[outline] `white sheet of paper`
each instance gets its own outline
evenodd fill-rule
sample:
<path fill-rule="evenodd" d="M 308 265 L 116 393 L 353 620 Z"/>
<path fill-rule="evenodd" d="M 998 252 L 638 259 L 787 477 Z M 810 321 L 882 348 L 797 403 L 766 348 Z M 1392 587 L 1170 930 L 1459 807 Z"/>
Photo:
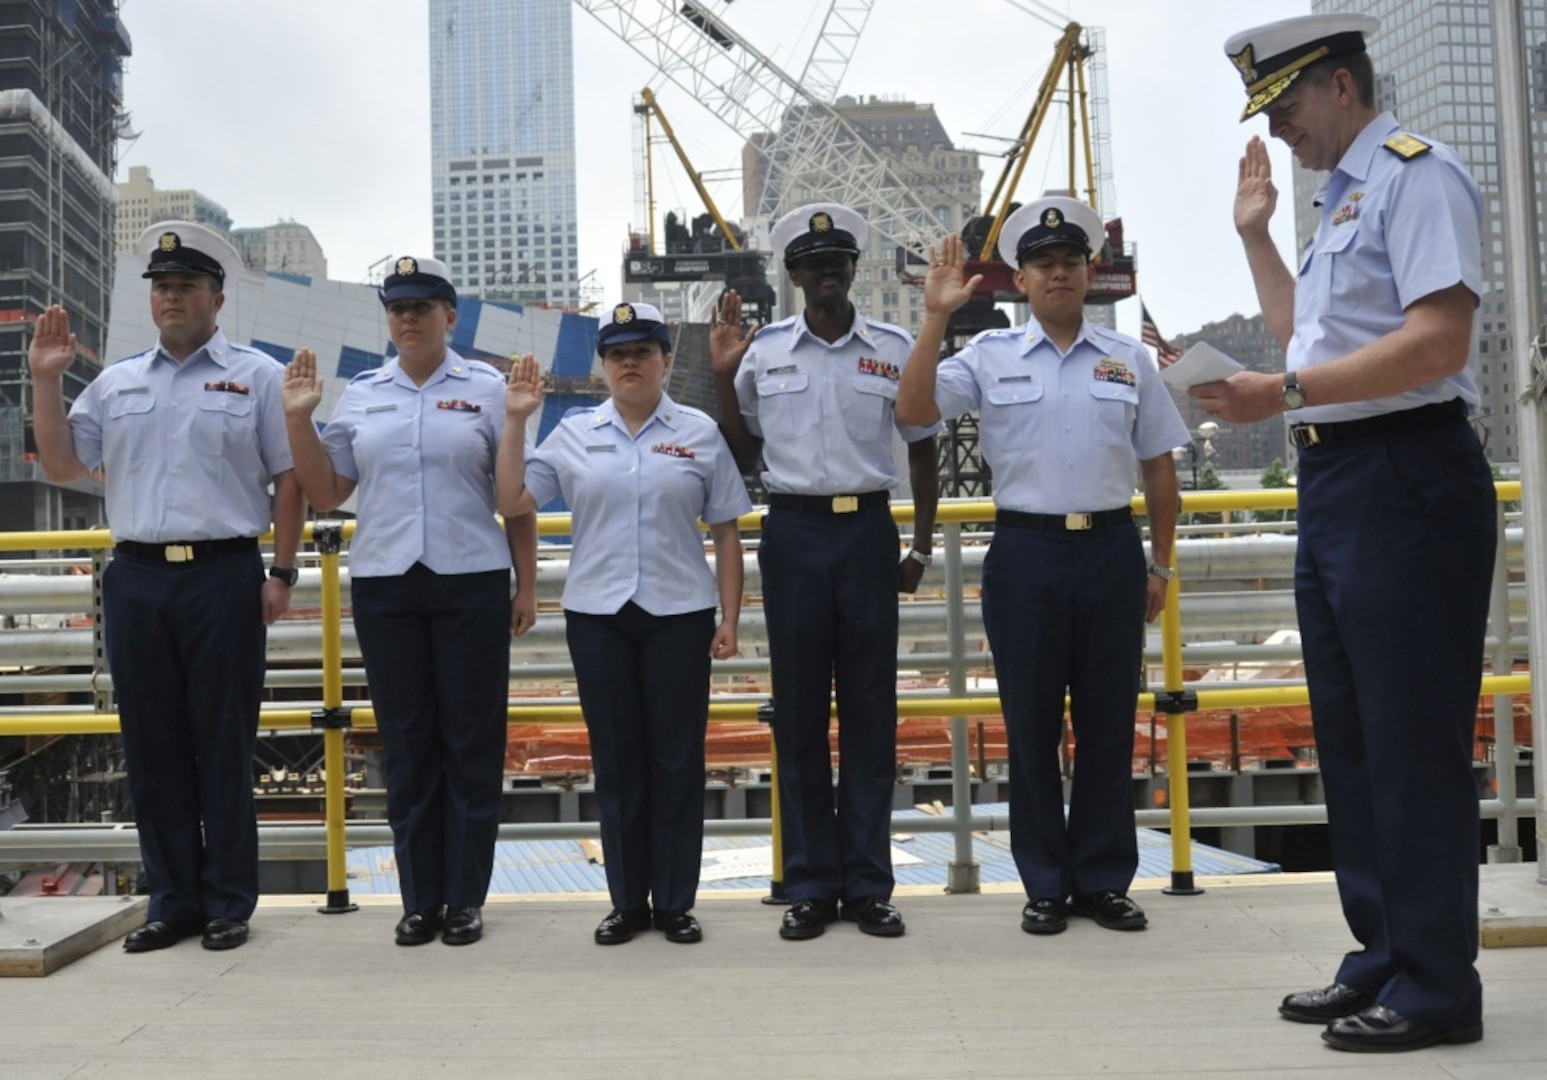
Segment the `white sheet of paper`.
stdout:
<path fill-rule="evenodd" d="M 1171 386 L 1182 389 L 1203 383 L 1222 380 L 1244 369 L 1241 363 L 1207 343 L 1201 342 L 1190 346 L 1176 362 L 1160 371 L 1161 379 Z"/>

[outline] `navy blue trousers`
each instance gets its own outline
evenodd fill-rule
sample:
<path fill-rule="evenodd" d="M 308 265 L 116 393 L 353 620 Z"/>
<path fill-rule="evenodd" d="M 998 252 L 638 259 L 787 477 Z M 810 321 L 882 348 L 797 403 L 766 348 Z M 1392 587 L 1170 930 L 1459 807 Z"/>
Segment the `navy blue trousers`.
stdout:
<path fill-rule="evenodd" d="M 653 616 L 631 601 L 613 615 L 591 615 L 566 610 L 566 632 L 590 743 L 607 881 L 613 906 L 624 911 L 656 910 L 685 912 L 694 906 L 702 859 L 704 823 L 705 744 L 709 699 L 710 647 L 715 631 L 714 609 L 664 616 Z"/>
<path fill-rule="evenodd" d="M 770 652 L 786 896 L 792 900 L 855 901 L 870 897 L 889 898 L 894 885 L 890 848 L 891 801 L 896 784 L 896 690 L 898 627 L 897 574 L 899 535 L 889 510 L 883 506 L 835 516 L 776 509 L 767 514 L 758 551 Z M 829 740 L 831 695 L 835 686 L 839 722 L 839 777 L 835 801 Z"/>
<path fill-rule="evenodd" d="M 1127 892 L 1138 865 L 1132 774 L 1135 713 L 1144 635 L 1147 566 L 1137 527 L 1125 525 L 1079 532 L 1047 532 L 999 525 L 983 565 L 982 607 L 1005 718 L 1009 758 L 1011 850 L 1024 886 L 1030 898 L 1062 898 L 1105 891 Z M 1075 748 L 1067 822 L 1059 759 L 1066 687 Z"/>
<path fill-rule="evenodd" d="M 510 619 L 510 578 L 508 570 L 440 575 L 417 563 L 401 576 L 353 578 L 351 584 L 354 621 L 383 747 L 388 809 L 404 910 L 482 906 L 489 887 L 500 815 L 508 723 Z"/>
<path fill-rule="evenodd" d="M 121 720 L 129 786 L 150 893 L 148 920 L 201 925 L 212 918 L 249 919 L 258 898 L 258 842 L 253 791 L 253 762 L 265 666 L 265 629 L 262 619 L 263 566 L 255 543 L 251 551 L 233 551 L 178 564 L 117 554 L 104 573 L 104 610 L 108 658 Z"/>
<path fill-rule="evenodd" d="M 1413 1021 L 1440 1029 L 1477 1024 L 1481 1017 L 1481 983 L 1474 966 L 1478 944 L 1479 792 L 1472 771 L 1474 733 L 1496 536 L 1495 495 L 1486 459 L 1469 424 L 1458 418 L 1425 427 L 1301 450 L 1300 525 L 1296 570 L 1296 599 L 1319 758 L 1327 802 L 1333 861 L 1345 918 L 1361 948 L 1347 955 L 1336 979 L 1371 995 Z"/>

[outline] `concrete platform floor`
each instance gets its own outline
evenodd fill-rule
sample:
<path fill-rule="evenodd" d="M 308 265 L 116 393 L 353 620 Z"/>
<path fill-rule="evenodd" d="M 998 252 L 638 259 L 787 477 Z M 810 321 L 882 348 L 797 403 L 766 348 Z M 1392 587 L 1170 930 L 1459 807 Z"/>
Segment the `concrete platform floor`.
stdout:
<path fill-rule="evenodd" d="M 898 892 L 909 933 L 898 940 L 869 939 L 844 922 L 813 942 L 784 942 L 775 933 L 781 909 L 761 905 L 754 894 L 704 896 L 697 910 L 707 937 L 699 946 L 672 945 L 653 932 L 617 948 L 595 946 L 590 933 L 608 907 L 603 897 L 497 897 L 485 910 L 487 937 L 474 947 L 393 945 L 396 898 L 368 898 L 354 915 L 320 916 L 316 898 L 266 898 L 255 917 L 250 944 L 232 952 L 206 952 L 192 939 L 164 952 L 130 956 L 111 945 L 45 978 L 0 980 L 0 1075 L 9 1080 L 53 1078 L 403 1077 L 724 1078 L 1251 1077 L 1255 1080 L 1371 1077 L 1500 1080 L 1547 1076 L 1547 954 L 1536 948 L 1485 949 L 1479 961 L 1486 989 L 1485 1041 L 1400 1055 L 1348 1055 L 1323 1046 L 1317 1027 L 1283 1022 L 1274 1011 L 1283 993 L 1328 983 L 1348 940 L 1328 874 L 1206 880 L 1201 897 L 1166 897 L 1154 881 L 1134 888 L 1152 919 L 1149 931 L 1122 935 L 1076 919 L 1065 935 L 1037 939 L 1019 931 L 1020 891 L 1012 886 L 958 897 L 916 887 Z"/>

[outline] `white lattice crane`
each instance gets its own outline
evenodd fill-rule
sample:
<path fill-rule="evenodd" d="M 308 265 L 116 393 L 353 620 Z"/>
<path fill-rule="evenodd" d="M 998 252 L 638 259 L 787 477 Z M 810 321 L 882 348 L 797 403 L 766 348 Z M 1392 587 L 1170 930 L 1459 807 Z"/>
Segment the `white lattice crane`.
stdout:
<path fill-rule="evenodd" d="M 833 198 L 868 208 L 869 221 L 885 241 L 921 253 L 944 229 L 919 195 L 899 180 L 885 161 L 834 107 L 832 99 L 875 0 L 831 0 L 816 45 L 800 78 L 793 76 L 734 31 L 714 12 L 729 0 L 573 0 L 733 130 L 745 136 L 764 134 L 758 145 L 764 170 L 760 204 L 745 210 L 765 221 L 777 215 L 782 201 Z"/>

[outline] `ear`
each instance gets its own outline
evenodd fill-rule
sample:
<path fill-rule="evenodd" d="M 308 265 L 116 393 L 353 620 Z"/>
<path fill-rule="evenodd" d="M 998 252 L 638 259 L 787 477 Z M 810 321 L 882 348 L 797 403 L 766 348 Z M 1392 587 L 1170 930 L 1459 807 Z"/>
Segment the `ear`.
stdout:
<path fill-rule="evenodd" d="M 1025 272 L 1021 267 L 1017 267 L 1014 272 L 1012 280 L 1015 288 L 1023 295 L 1029 296 L 1029 292 Z"/>
<path fill-rule="evenodd" d="M 447 327 L 448 331 L 455 327 L 457 319 L 457 309 L 453 306 L 448 306 L 447 311 Z"/>

